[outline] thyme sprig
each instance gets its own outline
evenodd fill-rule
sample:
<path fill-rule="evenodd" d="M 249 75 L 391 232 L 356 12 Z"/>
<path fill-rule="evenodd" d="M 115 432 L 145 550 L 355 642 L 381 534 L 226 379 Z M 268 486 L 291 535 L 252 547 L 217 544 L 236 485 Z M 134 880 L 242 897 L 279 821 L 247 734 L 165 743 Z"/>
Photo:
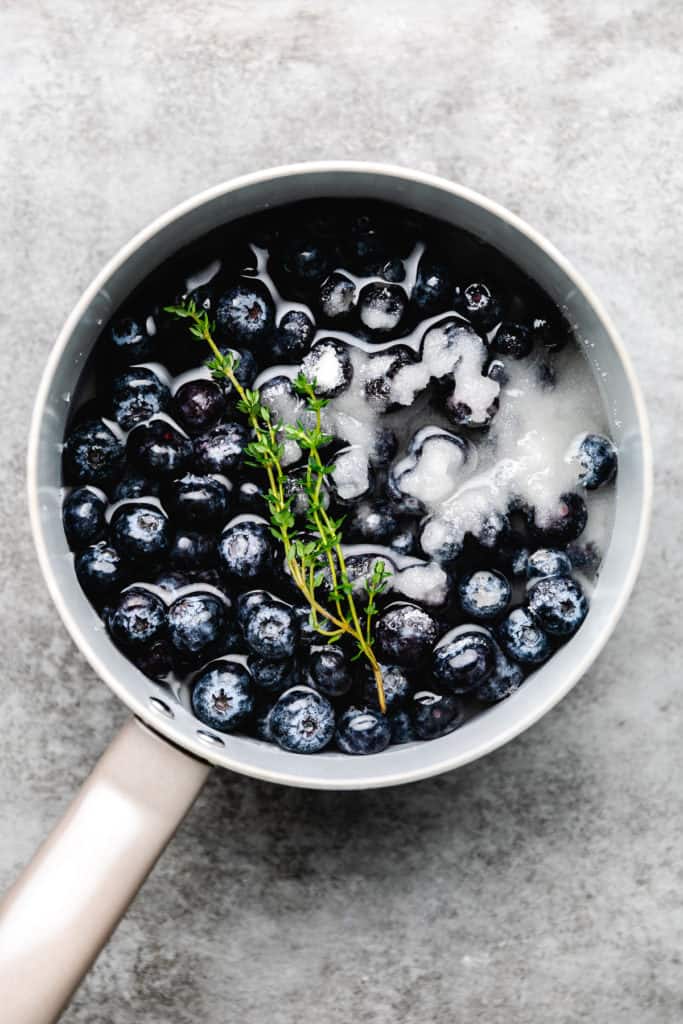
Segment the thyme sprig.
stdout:
<path fill-rule="evenodd" d="M 316 395 L 315 384 L 300 373 L 293 382 L 293 387 L 304 402 L 308 414 L 306 424 L 301 418 L 294 424 L 281 424 L 261 399 L 258 391 L 243 387 L 235 373 L 238 357 L 234 352 L 223 353 L 214 339 L 215 327 L 205 310 L 200 311 L 192 299 L 185 304 L 165 307 L 166 312 L 190 321 L 189 334 L 208 345 L 213 357 L 206 363 L 215 380 L 228 380 L 238 397 L 237 409 L 245 414 L 254 436 L 245 449 L 248 464 L 262 469 L 266 474 L 268 486 L 266 498 L 268 504 L 271 533 L 282 545 L 293 581 L 308 603 L 314 629 L 332 644 L 347 635 L 355 642 L 354 660 L 365 656 L 370 665 L 377 690 L 379 709 L 385 713 L 386 705 L 381 669 L 373 649 L 372 623 L 378 611 L 377 598 L 385 591 L 391 574 L 382 560 L 377 560 L 365 585 L 367 600 L 363 619 L 358 608 L 353 584 L 350 579 L 342 546 L 343 517 L 334 519 L 325 508 L 325 480 L 335 468 L 323 461 L 321 450 L 333 440 L 323 429 L 322 412 L 329 401 Z M 308 455 L 301 485 L 306 498 L 305 529 L 298 528 L 282 463 L 284 448 L 283 439 L 294 441 Z M 326 577 L 329 586 L 326 599 L 319 594 Z"/>

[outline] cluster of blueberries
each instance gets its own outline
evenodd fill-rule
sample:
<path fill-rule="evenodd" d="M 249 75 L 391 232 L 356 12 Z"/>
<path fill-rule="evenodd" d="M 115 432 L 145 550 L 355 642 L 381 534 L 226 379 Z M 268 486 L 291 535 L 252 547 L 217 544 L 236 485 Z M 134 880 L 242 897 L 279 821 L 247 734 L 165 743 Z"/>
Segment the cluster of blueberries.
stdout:
<path fill-rule="evenodd" d="M 495 538 L 470 538 L 456 560 L 443 565 L 451 584 L 439 605 L 385 596 L 376 619 L 375 650 L 381 666 L 388 711 L 381 715 L 369 664 L 342 643 L 322 644 L 268 527 L 262 478 L 242 457 L 250 436 L 229 384 L 189 370 L 205 356 L 184 325 L 164 313 L 164 304 L 188 295 L 172 262 L 153 278 L 104 331 L 94 353 L 95 398 L 82 404 L 72 419 L 64 446 L 64 527 L 79 580 L 119 648 L 152 680 L 186 679 L 192 711 L 203 724 L 221 732 L 242 731 L 297 753 L 313 753 L 334 745 L 346 754 L 375 754 L 391 744 L 441 736 L 460 726 L 470 709 L 503 700 L 580 627 L 588 606 L 573 569 L 590 570 L 594 552 L 575 543 L 585 524 L 585 507 L 578 495 L 563 497 L 557 523 L 516 532 L 508 522 L 496 524 Z M 456 308 L 480 332 L 519 312 L 518 287 L 505 292 L 493 284 L 457 285 L 457 267 L 447 253 L 479 253 L 478 244 L 461 235 L 445 239 L 425 223 L 381 209 L 368 214 L 335 203 L 247 225 L 257 248 L 243 248 L 240 227 L 203 241 L 204 262 L 219 250 L 222 269 L 208 282 L 190 290 L 195 303 L 211 312 L 221 350 L 239 353 L 238 376 L 245 387 L 273 363 L 301 361 L 311 350 L 317 327 L 339 322 L 365 339 L 392 340 L 429 315 Z M 420 557 L 418 515 L 393 501 L 387 483 L 397 444 L 386 429 L 379 432 L 373 491 L 360 502 L 342 501 L 345 539 L 386 546 L 398 555 Z M 548 304 L 530 323 L 505 322 L 494 357 L 521 358 L 544 340 Z M 593 436 L 580 451 L 584 487 L 599 486 L 615 477 L 617 455 L 608 439 Z M 279 317 L 266 283 L 253 275 L 261 245 L 269 251 L 267 271 L 280 293 L 300 304 Z M 400 284 L 416 238 L 430 237 L 409 296 Z M 360 581 L 373 559 L 361 554 L 348 558 L 351 577 Z M 507 266 L 498 275 L 509 283 L 517 272 Z M 291 467 L 293 489 L 299 466 Z"/>

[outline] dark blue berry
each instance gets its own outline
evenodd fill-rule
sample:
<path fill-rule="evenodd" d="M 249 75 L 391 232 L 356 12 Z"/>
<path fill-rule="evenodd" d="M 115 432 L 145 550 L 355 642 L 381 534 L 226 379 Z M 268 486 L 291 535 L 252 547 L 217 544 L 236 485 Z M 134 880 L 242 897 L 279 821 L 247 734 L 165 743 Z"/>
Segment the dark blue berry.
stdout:
<path fill-rule="evenodd" d="M 391 740 L 391 727 L 388 719 L 378 711 L 371 708 L 350 708 L 340 716 L 337 726 L 335 737 L 338 749 L 347 754 L 356 755 L 368 755 L 380 753 L 388 746 Z"/>
<path fill-rule="evenodd" d="M 197 379 L 183 383 L 174 395 L 173 404 L 179 422 L 192 436 L 202 434 L 216 425 L 226 410 L 225 396 L 222 389 L 215 381 L 204 379 Z"/>
<path fill-rule="evenodd" d="M 380 668 L 387 713 L 395 711 L 406 703 L 412 691 L 412 686 L 409 676 L 402 666 L 380 663 Z M 376 681 L 372 672 L 367 667 L 362 678 L 361 691 L 363 702 L 367 707 L 379 708 L 379 698 Z"/>
<path fill-rule="evenodd" d="M 461 315 L 471 322 L 475 328 L 485 331 L 492 329 L 502 318 L 502 306 L 496 294 L 485 283 L 477 282 L 461 287 L 456 287 L 453 308 Z"/>
<path fill-rule="evenodd" d="M 376 467 L 387 466 L 394 458 L 398 449 L 398 439 L 394 431 L 389 428 L 380 428 L 376 430 L 372 447 L 369 454 L 369 460 L 372 465 Z"/>
<path fill-rule="evenodd" d="M 412 295 L 412 302 L 417 308 L 422 317 L 427 317 L 449 309 L 453 292 L 453 286 L 450 269 L 445 262 L 426 251 L 420 259 L 416 280 Z"/>
<path fill-rule="evenodd" d="M 349 663 L 341 647 L 330 645 L 315 647 L 310 651 L 307 665 L 311 684 L 317 691 L 328 697 L 337 697 L 347 693 L 351 686 L 352 682 Z"/>
<path fill-rule="evenodd" d="M 585 528 L 587 520 L 587 510 L 583 500 L 577 493 L 569 492 L 561 496 L 555 508 L 550 510 L 536 510 L 530 517 L 530 528 L 535 538 L 542 542 L 546 546 L 550 547 L 563 545 L 577 538 Z"/>
<path fill-rule="evenodd" d="M 331 268 L 330 257 L 327 247 L 314 238 L 303 238 L 289 237 L 282 242 L 279 248 L 278 256 L 281 265 L 286 274 L 293 278 L 300 284 L 306 285 L 317 282 L 326 276 Z"/>
<path fill-rule="evenodd" d="M 617 471 L 617 450 L 610 439 L 601 435 L 593 434 L 588 434 L 581 441 L 578 452 L 578 459 L 581 471 L 577 482 L 589 490 L 593 490 L 613 480 Z"/>
<path fill-rule="evenodd" d="M 118 507 L 112 517 L 110 526 L 113 543 L 123 557 L 137 563 L 158 563 L 167 553 L 171 547 L 172 533 L 168 519 L 161 510 L 154 506 L 143 503 L 131 503 Z"/>
<path fill-rule="evenodd" d="M 230 733 L 241 727 L 250 719 L 255 709 L 255 699 L 252 681 L 248 671 L 240 663 L 226 659 L 221 659 L 211 663 L 202 670 L 194 680 L 191 698 L 192 710 L 196 717 L 206 725 L 220 732 Z"/>
<path fill-rule="evenodd" d="M 125 576 L 122 560 L 118 552 L 103 540 L 88 547 L 77 557 L 75 566 L 78 579 L 85 592 L 94 599 L 99 599 L 103 598 L 120 588 Z"/>
<path fill-rule="evenodd" d="M 217 300 L 215 313 L 216 331 L 219 337 L 226 339 L 229 343 L 256 349 L 262 348 L 273 331 L 275 316 L 275 307 L 269 291 L 261 281 L 254 279 L 239 283 L 227 289 Z"/>
<path fill-rule="evenodd" d="M 249 654 L 247 661 L 248 667 L 254 682 L 260 689 L 274 695 L 278 695 L 296 685 L 299 681 L 299 668 L 293 659 L 274 660 Z"/>
<path fill-rule="evenodd" d="M 148 361 L 154 357 L 155 351 L 154 339 L 148 334 L 144 325 L 136 319 L 130 317 L 126 317 L 113 322 L 108 332 L 107 343 L 108 352 L 113 358 L 116 365 L 128 365 Z"/>
<path fill-rule="evenodd" d="M 399 285 L 371 283 L 362 288 L 359 296 L 358 307 L 360 321 L 372 335 L 387 335 L 398 330 L 405 315 L 407 307 L 407 297 L 404 289 Z"/>
<path fill-rule="evenodd" d="M 230 350 L 235 352 L 237 357 L 234 369 L 234 374 L 239 383 L 245 388 L 251 388 L 258 373 L 258 363 L 253 353 L 248 349 Z M 223 351 L 222 345 L 220 350 Z"/>
<path fill-rule="evenodd" d="M 549 351 L 559 351 L 565 347 L 571 336 L 571 329 L 568 323 L 559 312 L 550 312 L 538 317 L 533 321 L 532 330 L 534 340 L 543 346 Z"/>
<path fill-rule="evenodd" d="M 449 691 L 460 694 L 469 692 L 487 679 L 493 670 L 495 662 L 495 650 L 493 642 L 485 632 L 469 631 L 465 628 L 463 632 L 457 631 L 455 635 L 448 634 L 433 653 L 432 670 L 435 677 Z"/>
<path fill-rule="evenodd" d="M 137 666 L 143 673 L 156 682 L 166 682 L 169 675 L 173 670 L 174 666 L 173 651 L 167 637 L 163 637 L 139 649 L 133 649 L 127 652 Z"/>
<path fill-rule="evenodd" d="M 124 649 L 142 648 L 162 638 L 166 630 L 166 608 L 163 602 L 152 592 L 142 587 L 134 586 L 121 593 L 109 616 L 108 623 L 111 635 L 118 646 Z"/>
<path fill-rule="evenodd" d="M 391 745 L 401 745 L 406 743 L 413 742 L 418 738 L 414 727 L 412 718 L 408 710 L 404 709 L 400 709 L 393 713 L 389 714 L 389 721 L 391 729 Z"/>
<path fill-rule="evenodd" d="M 341 273 L 335 272 L 323 283 L 320 293 L 320 309 L 323 316 L 331 320 L 342 320 L 350 315 L 354 308 L 356 297 L 356 286 L 347 276 Z"/>
<path fill-rule="evenodd" d="M 461 607 L 464 614 L 469 617 L 482 622 L 494 620 L 506 610 L 511 597 L 511 588 L 509 582 L 502 573 L 494 570 L 482 569 L 468 574 L 461 579 L 458 584 L 458 593 Z"/>
<path fill-rule="evenodd" d="M 274 545 L 269 526 L 263 522 L 251 520 L 244 520 L 226 527 L 221 536 L 218 545 L 218 554 L 221 567 L 228 577 L 249 581 L 260 577 L 272 570 L 274 557 Z"/>
<path fill-rule="evenodd" d="M 566 553 L 570 560 L 573 569 L 580 571 L 589 576 L 595 576 L 599 569 L 602 561 L 602 557 L 599 550 L 593 541 L 589 541 L 583 544 L 572 543 L 567 546 Z"/>
<path fill-rule="evenodd" d="M 116 480 L 122 473 L 125 455 L 125 450 L 122 443 L 103 421 L 92 421 L 76 427 L 69 435 L 64 446 L 63 459 L 65 477 L 68 483 L 90 484 L 106 486 Z"/>
<path fill-rule="evenodd" d="M 175 569 L 186 570 L 190 571 L 210 567 L 216 560 L 216 538 L 209 534 L 197 531 L 181 529 L 176 531 L 175 535 L 168 553 L 168 563 Z"/>
<path fill-rule="evenodd" d="M 268 512 L 268 506 L 266 497 L 263 488 L 255 482 L 246 480 L 240 483 L 236 493 L 236 498 L 239 509 L 243 512 L 253 513 L 257 515 L 265 516 Z"/>
<path fill-rule="evenodd" d="M 533 346 L 533 337 L 529 328 L 521 324 L 507 321 L 501 323 L 491 343 L 491 349 L 500 355 L 514 359 L 521 359 L 526 357 L 531 353 Z"/>
<path fill-rule="evenodd" d="M 563 551 L 545 548 L 540 548 L 529 554 L 526 563 L 526 575 L 529 581 L 533 581 L 544 577 L 571 576 L 572 568 L 570 559 Z"/>
<path fill-rule="evenodd" d="M 401 259 L 397 257 L 391 257 L 379 271 L 379 276 L 384 280 L 393 283 L 399 283 L 405 280 L 406 272 L 405 267 Z"/>
<path fill-rule="evenodd" d="M 495 662 L 493 670 L 487 679 L 482 683 L 478 685 L 474 693 L 477 700 L 487 704 L 495 703 L 505 698 L 520 687 L 524 680 L 524 673 L 519 665 L 509 660 L 497 644 L 495 644 Z"/>
<path fill-rule="evenodd" d="M 473 536 L 479 546 L 488 551 L 496 551 L 504 546 L 511 530 L 511 525 L 508 516 L 498 512 L 494 511 L 485 516 Z"/>
<path fill-rule="evenodd" d="M 408 603 L 392 605 L 377 619 L 376 632 L 376 645 L 377 653 L 382 661 L 410 667 L 417 665 L 426 657 L 438 638 L 438 629 L 434 619 L 418 606 Z"/>
<path fill-rule="evenodd" d="M 146 420 L 158 413 L 166 411 L 170 403 L 171 396 L 168 388 L 151 369 L 141 366 L 131 368 L 114 379 L 111 392 L 112 411 L 115 419 L 124 430 L 129 430 L 138 423 Z"/>
<path fill-rule="evenodd" d="M 569 577 L 551 577 L 541 579 L 530 588 L 528 599 L 530 610 L 546 631 L 553 635 L 565 637 L 574 634 L 585 618 L 588 610 L 588 603 L 579 584 Z"/>
<path fill-rule="evenodd" d="M 177 476 L 183 472 L 189 464 L 193 451 L 192 441 L 172 424 L 162 417 L 137 426 L 130 433 L 127 440 L 127 452 L 129 460 L 145 474 L 154 478 Z"/>
<path fill-rule="evenodd" d="M 254 609 L 259 605 L 272 601 L 271 595 L 266 590 L 250 590 L 252 591 L 242 592 L 238 594 L 236 602 L 236 616 L 238 625 L 244 630 L 248 619 Z"/>
<path fill-rule="evenodd" d="M 377 274 L 391 257 L 391 247 L 392 243 L 389 232 L 381 217 L 370 212 L 357 214 L 351 221 L 349 237 L 344 241 L 344 249 L 352 270 L 359 274 Z"/>
<path fill-rule="evenodd" d="M 315 383 L 316 394 L 320 397 L 332 398 L 337 396 L 348 388 L 353 376 L 353 368 L 347 346 L 334 338 L 325 338 L 315 343 L 302 361 L 301 366 L 302 371 L 308 380 Z"/>
<path fill-rule="evenodd" d="M 241 424 L 231 422 L 218 425 L 207 433 L 194 440 L 195 468 L 203 473 L 228 475 L 241 464 L 245 447 L 249 439 L 247 430 Z"/>
<path fill-rule="evenodd" d="M 379 501 L 361 503 L 355 509 L 347 521 L 349 535 L 367 541 L 382 544 L 388 544 L 392 539 L 398 526 L 398 518 L 389 505 Z"/>
<path fill-rule="evenodd" d="M 431 740 L 447 734 L 453 731 L 461 725 L 463 720 L 463 710 L 461 702 L 455 695 L 444 693 L 434 690 L 420 690 L 413 695 L 410 710 L 414 731 L 417 738 L 424 740 Z"/>
<path fill-rule="evenodd" d="M 165 570 L 154 578 L 153 585 L 162 590 L 164 594 L 171 598 L 177 596 L 177 593 L 180 589 L 189 585 L 191 581 L 189 576 L 182 572 L 177 570 Z"/>
<path fill-rule="evenodd" d="M 195 663 L 216 653 L 221 645 L 228 620 L 228 607 L 226 602 L 212 593 L 195 592 L 183 595 L 177 598 L 170 607 L 167 614 L 170 641 L 174 649 L 182 659 Z"/>
<path fill-rule="evenodd" d="M 285 313 L 281 319 L 274 333 L 271 348 L 271 358 L 273 362 L 282 362 L 288 364 L 298 363 L 309 350 L 315 335 L 315 325 L 309 316 L 302 310 L 293 309 Z"/>
<path fill-rule="evenodd" d="M 62 513 L 63 524 L 67 541 L 72 549 L 79 550 L 102 539 L 106 532 L 106 525 L 105 514 L 106 504 L 101 494 L 89 487 L 80 487 L 72 491 L 64 501 Z"/>
<path fill-rule="evenodd" d="M 406 526 L 394 534 L 389 543 L 390 548 L 398 554 L 405 556 L 411 556 L 416 554 L 418 549 L 418 543 L 416 534 L 413 528 Z"/>
<path fill-rule="evenodd" d="M 334 735 L 335 727 L 335 718 L 332 706 L 326 698 L 311 688 L 298 686 L 284 693 L 275 704 L 270 714 L 270 731 L 273 738 L 280 747 L 291 752 L 303 754 L 317 753 L 329 745 Z"/>
<path fill-rule="evenodd" d="M 514 609 L 507 615 L 498 628 L 498 636 L 505 652 L 514 660 L 524 665 L 535 665 L 546 661 L 552 652 L 548 637 L 536 619 L 526 607 L 519 607 Z"/>
<path fill-rule="evenodd" d="M 311 615 L 311 610 L 309 605 L 295 605 L 291 607 L 297 622 L 299 647 L 307 651 L 318 639 L 318 633 L 314 627 Z"/>
<path fill-rule="evenodd" d="M 112 503 L 127 500 L 148 497 L 159 497 L 161 489 L 159 481 L 150 480 L 143 476 L 139 475 L 128 475 L 116 484 L 111 493 L 111 497 Z"/>
<path fill-rule="evenodd" d="M 169 489 L 168 499 L 176 519 L 185 526 L 202 529 L 221 526 L 227 521 L 230 504 L 230 493 L 222 482 L 210 476 L 201 476 L 189 473 L 173 481 Z"/>
<path fill-rule="evenodd" d="M 528 561 L 530 553 L 528 547 L 518 546 L 514 546 L 510 551 L 508 559 L 510 573 L 516 580 L 526 576 L 527 572 Z"/>
<path fill-rule="evenodd" d="M 244 628 L 244 636 L 250 652 L 260 657 L 275 660 L 291 658 L 295 653 L 297 642 L 297 620 L 289 606 L 269 600 L 258 604 L 247 616 Z"/>

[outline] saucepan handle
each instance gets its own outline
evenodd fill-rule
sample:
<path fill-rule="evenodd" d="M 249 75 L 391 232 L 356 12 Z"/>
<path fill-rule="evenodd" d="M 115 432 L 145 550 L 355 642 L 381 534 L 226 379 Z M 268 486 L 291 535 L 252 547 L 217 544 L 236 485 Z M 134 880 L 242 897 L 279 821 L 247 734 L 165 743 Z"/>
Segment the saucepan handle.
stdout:
<path fill-rule="evenodd" d="M 135 719 L 131 719 L 115 738 L 65 814 L 0 905 L 0 1018 L 4 1024 L 49 1024 L 57 1020 L 78 985 L 117 924 L 192 803 L 206 778 L 210 767 L 167 743 Z"/>

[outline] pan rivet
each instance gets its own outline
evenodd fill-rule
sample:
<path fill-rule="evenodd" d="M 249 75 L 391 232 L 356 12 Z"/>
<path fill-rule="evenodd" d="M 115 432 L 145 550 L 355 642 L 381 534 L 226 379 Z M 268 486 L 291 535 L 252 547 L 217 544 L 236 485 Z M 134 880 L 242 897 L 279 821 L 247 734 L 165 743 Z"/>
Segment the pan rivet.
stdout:
<path fill-rule="evenodd" d="M 174 713 L 170 707 L 162 700 L 156 697 L 150 697 L 149 702 L 153 709 L 158 713 L 166 717 L 173 719 L 174 717 Z"/>
<path fill-rule="evenodd" d="M 200 729 L 197 733 L 198 738 L 207 745 L 224 746 L 224 742 L 222 739 L 215 735 Z"/>

